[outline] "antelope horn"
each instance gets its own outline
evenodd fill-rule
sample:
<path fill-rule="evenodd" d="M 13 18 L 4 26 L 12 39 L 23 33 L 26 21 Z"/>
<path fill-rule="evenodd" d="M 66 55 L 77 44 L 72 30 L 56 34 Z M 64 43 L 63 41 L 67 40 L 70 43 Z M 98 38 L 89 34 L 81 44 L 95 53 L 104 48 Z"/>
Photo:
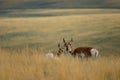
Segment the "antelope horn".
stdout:
<path fill-rule="evenodd" d="M 63 37 L 63 42 L 66 43 L 65 39 Z"/>
<path fill-rule="evenodd" d="M 70 42 L 73 42 L 73 38 L 71 38 Z"/>

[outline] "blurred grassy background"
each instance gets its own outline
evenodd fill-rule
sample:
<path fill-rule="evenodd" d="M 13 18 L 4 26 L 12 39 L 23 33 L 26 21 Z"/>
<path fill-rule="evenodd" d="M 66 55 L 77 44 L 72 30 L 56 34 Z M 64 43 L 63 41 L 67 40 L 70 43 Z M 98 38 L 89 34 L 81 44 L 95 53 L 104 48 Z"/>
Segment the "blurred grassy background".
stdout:
<path fill-rule="evenodd" d="M 10 49 L 18 49 L 26 47 L 24 46 L 28 46 L 31 48 L 35 48 L 43 50 L 44 52 L 48 52 L 50 50 L 55 51 L 53 50 L 57 50 L 57 45 L 58 43 L 62 43 L 62 38 L 65 38 L 69 41 L 71 38 L 71 36 L 74 40 L 73 45 L 75 48 L 81 46 L 92 46 L 100 50 L 100 53 L 104 55 L 109 54 L 115 55 L 120 54 L 120 49 L 119 51 L 120 43 L 120 18 L 119 20 L 120 14 L 120 10 L 118 9 L 44 9 L 40 10 L 38 9 L 32 10 L 28 9 L 28 10 L 21 11 L 23 10 L 15 10 L 9 11 L 8 9 L 8 13 L 0 15 L 0 46 L 1 48 Z"/>

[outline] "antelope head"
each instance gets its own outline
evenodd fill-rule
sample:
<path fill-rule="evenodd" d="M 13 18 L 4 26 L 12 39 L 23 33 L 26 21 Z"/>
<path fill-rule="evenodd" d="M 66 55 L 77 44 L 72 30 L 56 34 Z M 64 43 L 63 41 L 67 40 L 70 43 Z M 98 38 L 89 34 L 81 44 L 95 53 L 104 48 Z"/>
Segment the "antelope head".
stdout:
<path fill-rule="evenodd" d="M 66 49 L 67 53 L 72 53 L 72 51 L 73 51 L 71 42 L 73 42 L 73 41 L 72 37 L 71 40 L 67 42 L 66 41 L 63 37 L 64 46 Z"/>

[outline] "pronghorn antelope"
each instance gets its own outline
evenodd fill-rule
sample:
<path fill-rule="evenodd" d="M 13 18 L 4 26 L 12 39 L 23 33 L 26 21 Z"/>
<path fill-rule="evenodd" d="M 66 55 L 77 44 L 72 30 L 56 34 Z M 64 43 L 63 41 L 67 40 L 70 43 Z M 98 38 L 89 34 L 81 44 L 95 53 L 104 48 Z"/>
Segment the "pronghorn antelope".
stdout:
<path fill-rule="evenodd" d="M 60 43 L 59 45 L 58 43 L 58 52 L 54 53 L 50 52 L 44 55 L 48 58 L 56 58 L 60 56 L 64 51 L 63 49 L 65 48 L 61 47 Z"/>
<path fill-rule="evenodd" d="M 74 56 L 81 57 L 81 58 L 86 57 L 90 57 L 95 56 L 96 58 L 99 54 L 98 50 L 92 47 L 80 47 L 73 49 L 71 42 L 73 42 L 73 39 L 70 40 L 72 41 L 66 42 L 64 38 L 63 39 L 64 45 L 66 49 L 66 51 Z"/>

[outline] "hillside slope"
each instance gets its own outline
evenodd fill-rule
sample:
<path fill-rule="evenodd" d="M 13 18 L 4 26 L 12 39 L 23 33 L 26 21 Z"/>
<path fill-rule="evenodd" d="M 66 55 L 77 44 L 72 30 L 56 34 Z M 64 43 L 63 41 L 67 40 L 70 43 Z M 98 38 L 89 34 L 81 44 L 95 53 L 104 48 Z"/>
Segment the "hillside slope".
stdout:
<path fill-rule="evenodd" d="M 34 9 L 38 8 L 36 9 L 43 8 L 120 8 L 120 1 L 118 0 L 16 0 L 18 1 L 14 0 L 1 0 L 0 3 L 1 6 L 0 7 L 2 9 L 8 8 L 11 9 Z"/>
<path fill-rule="evenodd" d="M 59 42 L 60 43 L 62 44 L 62 38 L 65 37 L 68 42 L 72 36 L 74 40 L 73 44 L 74 48 L 81 46 L 92 46 L 100 50 L 100 54 L 120 54 L 120 49 L 119 51 L 120 43 L 120 32 L 119 34 L 120 28 L 120 23 L 119 16 L 120 18 L 120 13 L 112 13 L 113 11 L 111 10 L 110 9 L 108 14 L 108 12 L 104 12 L 107 10 L 86 10 L 77 10 L 71 9 L 66 10 L 66 9 L 61 10 L 56 9 L 58 10 L 43 10 L 43 12 L 40 11 L 42 10 L 39 10 L 35 12 L 29 12 L 28 11 L 29 15 L 33 15 L 32 17 L 28 17 L 24 15 L 26 17 L 19 17 L 20 15 L 24 16 L 21 14 L 27 14 L 28 16 L 27 12 L 21 12 L 21 13 L 17 15 L 16 10 L 15 13 L 16 16 L 14 16 L 14 15 L 10 17 L 5 17 L 0 18 L 0 47 L 3 48 L 14 48 L 12 49 L 19 48 L 23 48 L 27 45 L 31 47 L 36 47 L 44 50 L 48 52 L 50 50 L 57 50 L 57 46 Z M 37 14 L 34 18 L 34 14 L 36 13 L 40 14 L 52 15 L 52 16 L 37 16 Z M 87 13 L 89 14 L 82 14 L 83 11 Z M 57 13 L 58 15 L 59 16 L 54 16 L 53 15 Z M 94 12 L 94 14 L 92 13 L 91 15 L 91 12 Z M 62 16 L 61 16 L 58 14 L 62 14 Z"/>

